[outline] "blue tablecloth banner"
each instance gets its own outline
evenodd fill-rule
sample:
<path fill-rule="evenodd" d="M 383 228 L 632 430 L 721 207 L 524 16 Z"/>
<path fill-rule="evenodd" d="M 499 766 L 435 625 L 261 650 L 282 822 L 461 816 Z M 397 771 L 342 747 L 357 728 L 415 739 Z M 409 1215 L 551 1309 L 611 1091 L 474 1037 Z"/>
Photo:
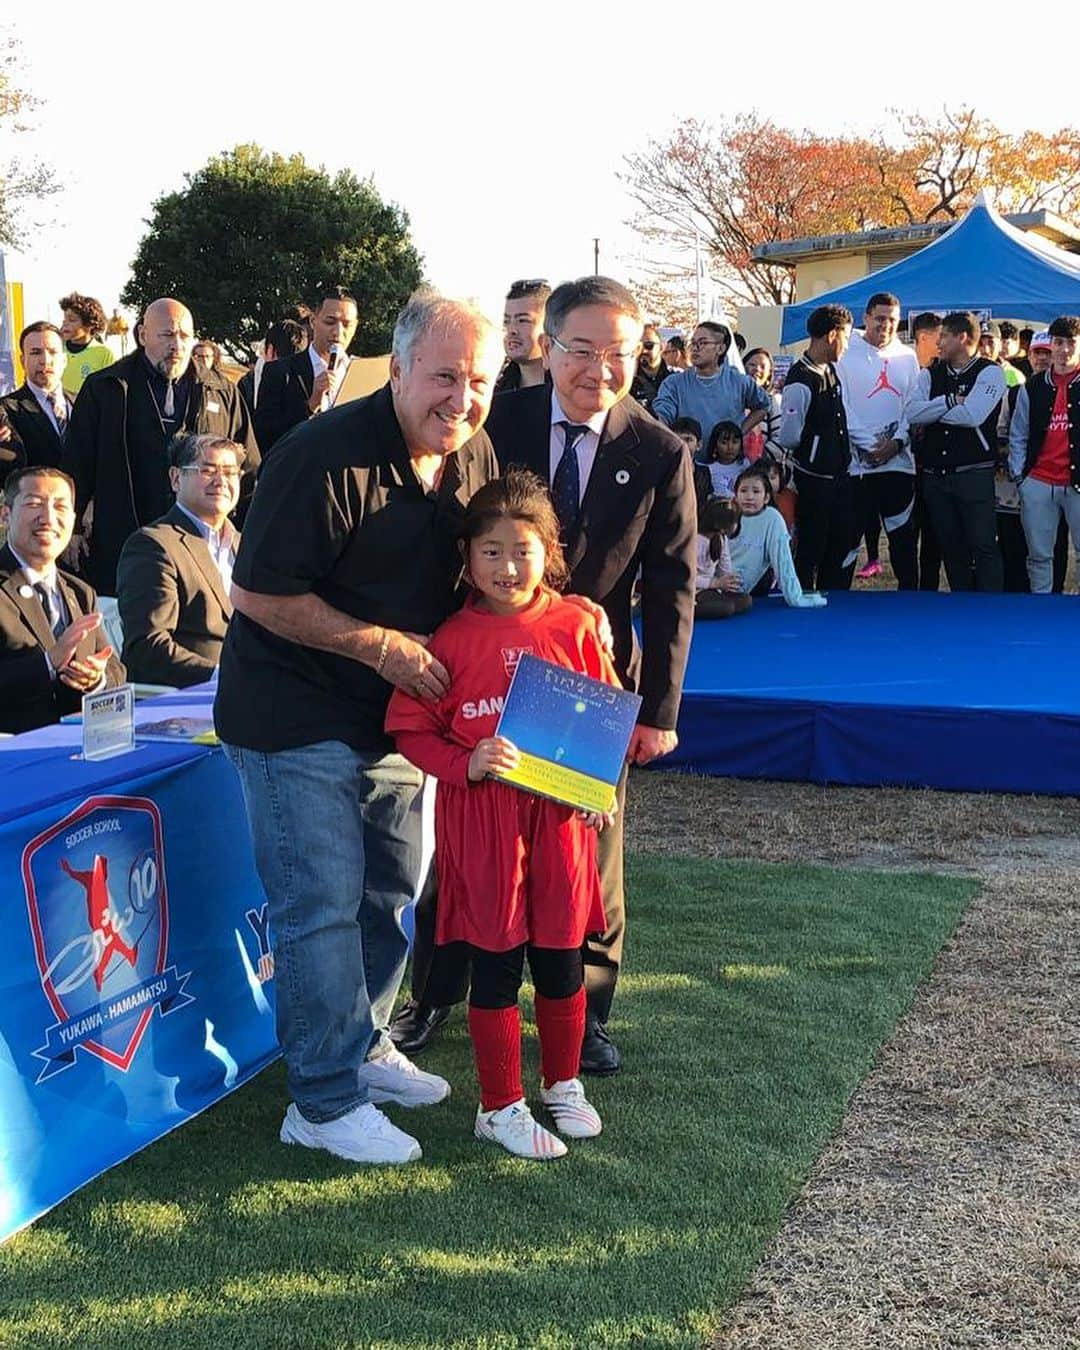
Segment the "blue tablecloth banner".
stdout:
<path fill-rule="evenodd" d="M 54 731 L 1 743 L 0 858 L 5 959 L 0 974 L 0 1239 L 13 1233 L 93 1177 L 208 1107 L 275 1058 L 273 964 L 265 897 L 255 874 L 239 783 L 223 752 L 202 747 L 143 745 L 131 754 L 91 766 L 72 758 L 73 745 L 49 745 Z"/>

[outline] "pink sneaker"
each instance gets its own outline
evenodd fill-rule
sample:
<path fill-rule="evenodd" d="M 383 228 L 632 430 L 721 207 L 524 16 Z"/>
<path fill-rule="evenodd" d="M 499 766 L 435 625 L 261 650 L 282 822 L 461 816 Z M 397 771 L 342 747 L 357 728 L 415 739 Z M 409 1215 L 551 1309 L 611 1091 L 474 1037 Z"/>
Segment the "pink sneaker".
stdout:
<path fill-rule="evenodd" d="M 870 579 L 880 575 L 883 571 L 881 563 L 877 560 L 873 560 L 868 562 L 862 567 L 857 570 L 855 574 L 858 579 Z"/>

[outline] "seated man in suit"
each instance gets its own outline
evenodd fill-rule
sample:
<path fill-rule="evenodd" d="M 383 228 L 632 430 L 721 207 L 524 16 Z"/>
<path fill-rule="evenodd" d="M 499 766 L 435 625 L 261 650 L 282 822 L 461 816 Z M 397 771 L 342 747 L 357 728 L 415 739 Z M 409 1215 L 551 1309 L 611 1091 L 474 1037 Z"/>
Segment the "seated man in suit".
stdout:
<path fill-rule="evenodd" d="M 60 330 L 50 323 L 42 321 L 31 324 L 20 334 L 20 348 L 26 379 L 18 389 L 0 399 L 1 406 L 11 430 L 7 438 L 0 434 L 4 449 L 15 452 L 15 458 L 32 466 L 60 467 L 64 439 L 71 408 L 62 386 L 66 357 Z"/>
<path fill-rule="evenodd" d="M 348 364 L 347 351 L 358 327 L 358 302 L 341 286 L 330 288 L 319 298 L 310 318 L 312 339 L 309 347 L 286 358 L 277 360 L 263 370 L 255 413 L 255 432 L 261 453 L 265 455 L 288 431 L 329 408 L 332 404 Z"/>
<path fill-rule="evenodd" d="M 0 732 L 20 732 L 57 722 L 65 714 L 79 710 L 83 693 L 124 683 L 125 672 L 105 638 L 93 590 L 85 583 L 55 566 L 70 541 L 75 520 L 74 485 L 66 475 L 54 469 L 26 465 L 8 474 L 0 507 L 0 525 L 6 525 L 7 539 L 0 551 Z"/>
<path fill-rule="evenodd" d="M 237 503 L 244 456 L 243 447 L 227 438 L 204 434 L 176 437 L 169 447 L 170 477 L 177 502 L 163 517 L 130 535 L 123 548 L 118 565 L 118 605 L 124 633 L 123 658 L 132 680 L 185 687 L 205 682 L 215 673 L 232 609 L 229 592 L 239 534 L 226 519 Z"/>

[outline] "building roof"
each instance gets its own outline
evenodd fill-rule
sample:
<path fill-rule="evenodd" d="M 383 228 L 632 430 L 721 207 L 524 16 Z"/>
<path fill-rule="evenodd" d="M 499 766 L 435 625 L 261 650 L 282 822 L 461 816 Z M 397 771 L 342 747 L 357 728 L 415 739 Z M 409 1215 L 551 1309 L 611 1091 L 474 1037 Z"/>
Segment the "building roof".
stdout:
<path fill-rule="evenodd" d="M 757 246 L 750 255 L 755 260 L 792 265 L 825 253 L 850 252 L 873 252 L 909 243 L 916 247 L 929 243 L 956 224 L 955 218 L 911 225 L 777 241 Z M 1080 253 L 1080 230 L 1051 212 L 1040 210 L 1006 215 L 1001 217 L 1015 228 L 1028 232 L 1036 232 L 1067 251 Z"/>

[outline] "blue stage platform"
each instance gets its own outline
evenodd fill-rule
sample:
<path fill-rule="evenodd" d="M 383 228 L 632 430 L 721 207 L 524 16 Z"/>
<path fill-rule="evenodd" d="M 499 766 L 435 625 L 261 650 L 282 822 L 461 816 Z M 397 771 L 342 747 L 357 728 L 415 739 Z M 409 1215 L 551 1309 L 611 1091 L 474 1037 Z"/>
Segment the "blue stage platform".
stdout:
<path fill-rule="evenodd" d="M 749 616 L 699 624 L 695 631 L 680 718 L 678 751 L 656 767 L 724 776 L 797 780 L 837 784 L 922 786 L 958 790 L 1080 795 L 1080 597 L 866 592 L 831 595 L 825 610 L 792 610 L 778 598 L 756 601 Z"/>

